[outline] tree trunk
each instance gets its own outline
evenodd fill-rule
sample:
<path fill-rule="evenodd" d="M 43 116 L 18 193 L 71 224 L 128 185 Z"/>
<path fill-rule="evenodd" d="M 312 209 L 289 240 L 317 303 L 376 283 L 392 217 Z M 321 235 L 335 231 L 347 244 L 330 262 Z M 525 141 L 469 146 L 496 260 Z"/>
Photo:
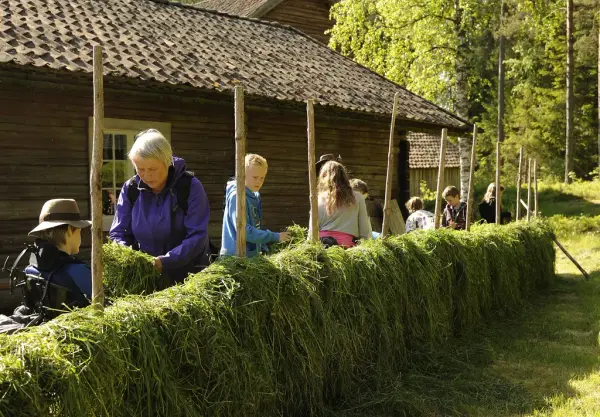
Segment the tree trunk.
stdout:
<path fill-rule="evenodd" d="M 566 141 L 565 164 L 565 183 L 570 183 L 570 179 L 569 174 L 573 171 L 574 163 L 574 145 L 573 124 L 574 98 L 573 85 L 574 63 L 574 48 L 573 25 L 573 0 L 567 0 L 567 72 L 566 83 L 567 87 L 566 98 Z"/>
<path fill-rule="evenodd" d="M 501 31 L 499 38 L 499 50 L 498 73 L 498 107 L 497 130 L 497 142 L 503 142 L 505 137 L 504 126 L 505 103 L 504 98 L 505 73 L 504 69 L 505 49 L 505 38 Z M 500 31 L 503 30 L 504 2 L 501 3 L 500 20 Z"/>
<path fill-rule="evenodd" d="M 505 47 L 505 38 L 502 32 L 503 28 L 504 5 L 504 1 L 501 2 L 500 17 L 500 26 L 499 49 L 498 72 L 498 102 L 497 137 L 496 167 L 495 188 L 495 201 L 496 205 L 495 209 L 496 215 L 496 224 L 501 224 L 501 181 L 500 183 L 502 163 L 500 145 L 504 140 L 504 119 L 505 107 L 504 96 L 505 74 L 504 69 Z"/>
<path fill-rule="evenodd" d="M 468 120 L 468 74 L 466 54 L 468 47 L 465 30 L 462 27 L 463 11 L 459 1 L 455 0 L 455 30 L 458 42 L 458 46 L 455 61 L 456 78 L 455 83 L 456 94 L 455 113 L 463 119 Z M 459 151 L 460 155 L 460 188 L 462 197 L 467 199 L 469 192 L 469 181 L 470 167 L 471 147 L 472 145 L 470 137 L 467 136 L 458 138 Z"/>

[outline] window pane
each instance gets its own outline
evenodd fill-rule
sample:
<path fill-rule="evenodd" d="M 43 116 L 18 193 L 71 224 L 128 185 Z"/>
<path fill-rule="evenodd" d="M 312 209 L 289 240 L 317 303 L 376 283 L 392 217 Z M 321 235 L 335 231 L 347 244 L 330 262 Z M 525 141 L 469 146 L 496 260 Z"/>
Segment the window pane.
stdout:
<path fill-rule="evenodd" d="M 127 136 L 123 134 L 117 134 L 114 136 L 115 146 L 115 159 L 118 160 L 126 160 L 127 146 Z"/>
<path fill-rule="evenodd" d="M 113 177 L 114 161 L 109 160 L 104 162 L 102 168 L 102 187 L 105 188 L 110 188 L 114 187 L 113 182 Z"/>
<path fill-rule="evenodd" d="M 115 186 L 117 187 L 121 187 L 126 180 L 128 179 L 127 174 L 127 161 L 115 161 L 115 179 L 116 183 Z"/>
<path fill-rule="evenodd" d="M 111 134 L 104 134 L 103 155 L 103 159 L 106 160 L 112 160 L 113 158 L 113 150 L 112 152 L 113 144 L 113 135 Z"/>
<path fill-rule="evenodd" d="M 117 201 L 116 194 L 113 189 L 108 190 L 102 190 L 102 210 L 104 215 L 115 215 L 116 205 Z"/>

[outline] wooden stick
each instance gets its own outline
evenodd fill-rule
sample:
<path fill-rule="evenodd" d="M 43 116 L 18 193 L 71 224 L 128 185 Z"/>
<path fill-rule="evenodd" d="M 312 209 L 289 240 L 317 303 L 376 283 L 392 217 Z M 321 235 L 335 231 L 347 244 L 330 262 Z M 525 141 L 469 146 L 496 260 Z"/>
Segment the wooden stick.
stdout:
<path fill-rule="evenodd" d="M 310 98 L 307 102 L 307 127 L 308 149 L 308 167 L 309 177 L 310 199 L 310 235 L 308 236 L 308 240 L 314 242 L 319 242 L 318 212 L 318 205 L 317 182 L 316 172 L 315 149 L 315 136 L 314 113 L 314 100 Z"/>
<path fill-rule="evenodd" d="M 467 199 L 467 207 L 466 230 L 469 232 L 471 224 L 471 219 L 473 214 L 474 196 L 474 186 L 473 182 L 474 176 L 474 171 L 476 152 L 477 129 L 477 125 L 474 125 L 472 145 L 470 165 L 469 180 L 469 187 Z"/>
<path fill-rule="evenodd" d="M 528 162 L 528 183 L 527 204 L 527 214 L 526 218 L 528 223 L 530 221 L 531 209 L 530 211 L 531 203 L 531 160 L 529 157 Z"/>
<path fill-rule="evenodd" d="M 523 152 L 523 148 L 521 145 L 520 149 L 519 158 L 518 170 L 517 185 L 517 194 L 516 201 L 517 199 L 516 216 L 516 221 L 520 220 L 521 207 L 519 203 L 521 199 L 521 188 L 522 172 Z"/>
<path fill-rule="evenodd" d="M 442 209 L 441 211 L 442 204 L 440 200 L 442 197 L 443 184 L 444 180 L 445 160 L 447 131 L 446 127 L 442 131 L 440 145 L 440 153 L 438 173 L 437 186 L 436 196 L 435 213 L 435 228 L 438 229 L 441 224 L 441 217 Z"/>
<path fill-rule="evenodd" d="M 525 209 L 525 210 L 529 210 L 529 208 L 525 201 L 524 202 L 521 198 L 520 202 L 521 204 Z"/>
<path fill-rule="evenodd" d="M 501 225 L 501 186 L 500 182 L 501 164 L 501 152 L 500 148 L 502 143 L 498 141 L 496 148 L 496 166 L 495 189 L 495 211 L 496 217 L 495 215 L 496 224 Z"/>
<path fill-rule="evenodd" d="M 535 158 L 534 161 L 533 175 L 534 179 L 534 210 L 533 214 L 534 218 L 538 216 L 538 193 L 537 172 L 537 161 Z"/>
<path fill-rule="evenodd" d="M 238 257 L 246 257 L 246 196 L 245 173 L 246 137 L 244 105 L 244 91 L 243 87 L 239 85 L 235 87 L 235 103 L 234 107 L 235 115 L 236 173 L 236 253 Z"/>
<path fill-rule="evenodd" d="M 583 268 L 567 251 L 560 243 L 556 238 L 557 237 L 553 237 L 553 240 L 562 251 L 575 265 L 582 273 L 586 279 L 586 280 L 589 279 L 589 275 Z"/>
<path fill-rule="evenodd" d="M 385 196 L 382 229 L 382 238 L 385 238 L 389 232 L 389 227 L 391 210 L 390 203 L 392 194 L 392 190 L 394 158 L 394 146 L 395 132 L 396 116 L 400 93 L 397 92 L 394 97 L 390 129 L 389 143 L 388 146 L 388 156 L 386 180 Z"/>
<path fill-rule="evenodd" d="M 102 176 L 103 154 L 103 128 L 104 110 L 103 77 L 102 46 L 97 45 L 93 47 L 93 87 L 94 97 L 93 120 L 93 145 L 90 180 L 91 207 L 92 229 L 91 227 L 92 249 L 91 259 L 92 267 L 92 303 L 95 308 L 103 310 L 104 306 L 104 296 L 102 250 L 103 234 L 102 207 Z"/>

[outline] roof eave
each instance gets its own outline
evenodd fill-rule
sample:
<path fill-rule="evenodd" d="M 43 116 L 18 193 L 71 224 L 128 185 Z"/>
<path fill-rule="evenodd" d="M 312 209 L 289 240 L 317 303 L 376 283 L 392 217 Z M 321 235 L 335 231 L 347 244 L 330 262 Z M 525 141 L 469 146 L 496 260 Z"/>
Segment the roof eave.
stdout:
<path fill-rule="evenodd" d="M 261 18 L 269 12 L 275 8 L 285 0 L 266 0 L 263 4 L 259 6 L 253 11 L 247 14 L 246 17 L 253 18 Z"/>

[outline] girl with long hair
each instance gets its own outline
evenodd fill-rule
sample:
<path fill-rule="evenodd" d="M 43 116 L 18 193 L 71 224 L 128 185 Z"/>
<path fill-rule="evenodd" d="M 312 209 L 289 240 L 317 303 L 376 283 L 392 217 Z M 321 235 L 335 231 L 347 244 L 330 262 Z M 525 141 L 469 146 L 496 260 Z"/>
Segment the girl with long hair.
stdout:
<path fill-rule="evenodd" d="M 480 215 L 483 221 L 487 223 L 496 223 L 496 187 L 495 183 L 490 183 L 484 196 L 479 206 Z M 501 216 L 501 223 L 509 222 L 511 219 L 511 213 L 502 211 L 503 207 L 501 202 L 500 208 Z M 500 184 L 500 198 L 502 198 L 502 194 L 504 190 L 504 186 Z"/>
<path fill-rule="evenodd" d="M 372 239 L 372 230 L 363 195 L 359 192 L 353 191 L 345 167 L 336 161 L 330 161 L 324 164 L 319 174 L 318 185 L 319 233 L 321 239 L 335 240 L 341 246 L 346 248 L 354 246 L 358 239 Z"/>

